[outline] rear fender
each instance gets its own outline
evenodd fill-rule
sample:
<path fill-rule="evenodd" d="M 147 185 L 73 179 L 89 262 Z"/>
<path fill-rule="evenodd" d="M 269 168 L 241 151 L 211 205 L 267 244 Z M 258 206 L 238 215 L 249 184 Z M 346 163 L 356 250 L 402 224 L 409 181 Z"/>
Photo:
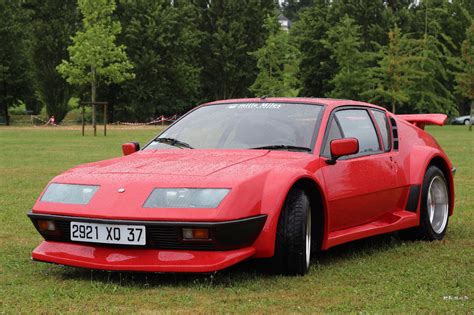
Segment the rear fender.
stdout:
<path fill-rule="evenodd" d="M 453 215 L 454 205 L 454 183 L 452 170 L 453 166 L 444 152 L 432 147 L 422 146 L 414 146 L 410 156 L 408 166 L 409 166 L 408 181 L 410 185 L 422 185 L 425 174 L 430 165 L 436 165 L 442 170 L 448 182 L 450 198 L 450 211 L 449 215 Z"/>

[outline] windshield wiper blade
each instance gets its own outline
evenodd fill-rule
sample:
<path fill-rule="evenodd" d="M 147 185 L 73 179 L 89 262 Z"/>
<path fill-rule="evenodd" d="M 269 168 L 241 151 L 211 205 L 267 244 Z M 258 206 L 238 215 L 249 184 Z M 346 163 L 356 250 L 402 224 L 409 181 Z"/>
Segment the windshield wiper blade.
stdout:
<path fill-rule="evenodd" d="M 164 143 L 169 145 L 174 146 L 181 148 L 195 149 L 192 146 L 187 143 L 181 141 L 173 138 L 156 138 L 153 140 L 160 143 Z"/>
<path fill-rule="evenodd" d="M 269 146 L 265 146 L 250 148 L 251 149 L 260 149 L 277 150 L 281 150 L 298 151 L 312 152 L 311 148 L 298 146 L 288 145 L 267 145 Z"/>

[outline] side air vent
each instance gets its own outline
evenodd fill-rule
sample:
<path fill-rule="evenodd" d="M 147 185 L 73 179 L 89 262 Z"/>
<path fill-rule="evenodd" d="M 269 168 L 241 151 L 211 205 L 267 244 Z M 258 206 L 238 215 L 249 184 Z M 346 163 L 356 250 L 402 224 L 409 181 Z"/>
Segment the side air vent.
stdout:
<path fill-rule="evenodd" d="M 393 147 L 394 150 L 398 150 L 399 149 L 399 145 L 398 128 L 395 120 L 392 116 L 390 119 L 392 128 Z"/>
<path fill-rule="evenodd" d="M 408 211 L 412 212 L 416 212 L 416 211 L 418 207 L 420 197 L 421 185 L 412 185 L 410 188 L 409 194 L 407 202 L 405 209 Z"/>

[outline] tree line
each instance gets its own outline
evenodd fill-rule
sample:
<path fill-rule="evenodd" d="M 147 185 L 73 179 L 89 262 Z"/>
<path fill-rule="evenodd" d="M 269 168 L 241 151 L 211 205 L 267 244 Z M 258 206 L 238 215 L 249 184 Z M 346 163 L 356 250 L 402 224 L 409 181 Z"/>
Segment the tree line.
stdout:
<path fill-rule="evenodd" d="M 95 92 L 94 99 L 108 102 L 112 120 L 145 121 L 160 115 L 180 114 L 199 103 L 219 99 L 259 96 L 300 96 L 346 98 L 374 102 L 398 113 L 425 112 L 441 112 L 453 115 L 466 109 L 473 95 L 472 50 L 474 2 L 469 0 L 287 0 L 281 4 L 277 0 L 84 0 L 27 0 L 5 0 L 0 2 L 0 113 L 8 120 L 8 110 L 22 102 L 33 115 L 46 108 L 47 114 L 60 122 L 71 108 L 70 98 L 90 99 Z M 89 76 L 105 74 L 104 80 L 97 80 L 93 89 L 81 78 L 82 71 Z M 281 13 L 293 21 L 289 32 L 283 31 L 276 20 Z M 107 19 L 109 28 L 88 30 L 88 24 L 101 23 L 100 19 Z M 89 59 L 97 58 L 102 61 L 86 68 Z"/>

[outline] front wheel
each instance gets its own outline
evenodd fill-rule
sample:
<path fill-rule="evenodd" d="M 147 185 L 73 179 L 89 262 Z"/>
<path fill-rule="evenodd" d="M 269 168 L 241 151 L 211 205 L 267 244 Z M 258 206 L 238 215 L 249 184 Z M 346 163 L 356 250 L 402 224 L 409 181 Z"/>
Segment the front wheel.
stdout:
<path fill-rule="evenodd" d="M 310 264 L 312 235 L 311 218 L 311 210 L 309 198 L 303 190 L 295 188 L 289 192 L 286 200 L 280 215 L 277 230 L 275 248 L 275 254 L 272 260 L 273 269 L 275 273 L 289 275 L 303 275 L 308 272 Z"/>
<path fill-rule="evenodd" d="M 430 166 L 427 170 L 425 174 L 422 188 L 422 192 L 420 208 L 420 224 L 418 227 L 403 231 L 400 233 L 404 238 L 413 239 L 423 239 L 431 241 L 443 239 L 447 229 L 449 218 L 449 191 L 446 179 L 442 171 L 437 166 Z"/>

